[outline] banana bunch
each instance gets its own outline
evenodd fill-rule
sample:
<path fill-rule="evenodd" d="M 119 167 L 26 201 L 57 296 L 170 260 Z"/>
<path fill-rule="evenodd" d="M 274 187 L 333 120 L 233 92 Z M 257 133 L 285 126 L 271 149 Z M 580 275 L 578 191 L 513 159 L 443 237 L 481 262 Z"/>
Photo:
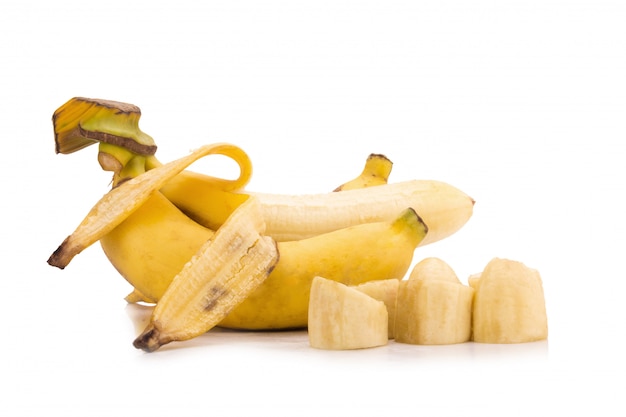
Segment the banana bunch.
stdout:
<path fill-rule="evenodd" d="M 50 265 L 64 268 L 81 251 L 98 241 L 108 259 L 135 290 L 125 298 L 130 302 L 156 303 L 150 326 L 135 341 L 136 347 L 150 352 L 169 342 L 188 339 L 217 326 L 241 329 L 272 329 L 307 327 L 309 295 L 314 277 L 319 276 L 348 285 L 356 285 L 375 280 L 402 279 L 410 266 L 416 247 L 451 236 L 471 218 L 474 201 L 460 190 L 441 181 L 417 180 L 387 184 L 392 162 L 382 155 L 370 155 L 361 174 L 328 193 L 293 196 L 251 192 L 245 189 L 252 173 L 251 161 L 243 150 L 231 144 L 219 143 L 203 146 L 186 156 L 167 163 L 157 160 L 154 140 L 138 128 L 140 110 L 136 106 L 112 101 L 77 97 L 68 101 L 53 114 L 53 123 L 57 153 L 71 153 L 95 143 L 99 146 L 98 160 L 102 168 L 113 173 L 112 189 L 96 204 L 74 231 L 48 259 Z M 187 170 L 196 159 L 219 153 L 233 159 L 239 166 L 239 177 L 233 180 L 220 179 Z"/>

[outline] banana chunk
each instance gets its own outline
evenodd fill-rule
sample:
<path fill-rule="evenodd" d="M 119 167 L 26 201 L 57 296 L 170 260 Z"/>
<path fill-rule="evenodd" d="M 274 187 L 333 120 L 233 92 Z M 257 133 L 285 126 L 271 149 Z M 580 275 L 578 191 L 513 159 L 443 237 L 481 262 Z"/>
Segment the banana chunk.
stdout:
<path fill-rule="evenodd" d="M 436 257 L 428 257 L 423 259 L 414 266 L 409 276 L 409 280 L 422 280 L 426 279 L 431 280 L 438 280 L 461 284 L 461 282 L 455 272 L 450 265 L 441 259 Z"/>
<path fill-rule="evenodd" d="M 506 259 L 494 258 L 487 265 L 481 274 L 472 276 L 472 284 L 476 289 L 473 311 L 473 338 L 474 342 L 491 343 L 521 343 L 547 339 L 548 333 L 547 316 L 542 281 L 538 271 L 528 267 L 520 262 Z"/>
<path fill-rule="evenodd" d="M 429 345 L 437 345 L 463 343 L 469 341 L 471 336 L 473 288 L 462 284 L 453 270 L 448 264 L 437 258 L 427 258 L 415 265 L 408 279 L 400 282 L 398 289 L 395 328 L 395 341 L 402 343 Z"/>
<path fill-rule="evenodd" d="M 382 279 L 384 280 L 371 281 L 360 284 L 353 287 L 375 299 L 383 302 L 387 308 L 388 316 L 388 339 L 394 339 L 394 333 L 396 312 L 397 294 L 400 279 Z"/>
<path fill-rule="evenodd" d="M 311 289 L 308 316 L 308 333 L 310 345 L 314 348 L 336 350 L 359 349 L 386 345 L 388 340 L 388 314 L 384 303 L 344 284 L 327 279 L 318 276 L 314 278 Z"/>

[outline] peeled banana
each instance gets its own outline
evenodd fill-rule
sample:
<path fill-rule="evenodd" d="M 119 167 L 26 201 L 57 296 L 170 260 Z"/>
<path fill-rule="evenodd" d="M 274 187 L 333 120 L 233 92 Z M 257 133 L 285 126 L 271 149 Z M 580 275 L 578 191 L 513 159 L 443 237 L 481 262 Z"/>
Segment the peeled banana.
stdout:
<path fill-rule="evenodd" d="M 541 276 L 538 271 L 529 267 L 518 261 L 502 258 L 494 258 L 488 263 L 480 274 L 472 278 L 472 285 L 475 289 L 475 297 L 473 309 L 473 341 L 487 343 L 518 343 L 545 340 L 548 336 L 548 326 L 544 294 Z"/>
<path fill-rule="evenodd" d="M 307 311 L 312 278 L 319 276 L 348 285 L 355 285 L 374 280 L 398 279 L 405 275 L 412 261 L 415 249 L 427 233 L 427 228 L 415 211 L 407 208 L 392 221 L 368 223 L 338 230 L 298 241 L 278 242 L 278 246 L 281 256 L 280 260 L 264 284 L 260 287 L 235 309 L 221 322 L 219 326 L 243 329 L 278 329 L 304 327 L 307 325 Z"/>
<path fill-rule="evenodd" d="M 350 190 L 317 194 L 288 195 L 254 192 L 245 192 L 258 198 L 267 226 L 266 233 L 278 241 L 290 241 L 303 239 L 362 223 L 391 220 L 403 209 L 411 207 L 417 211 L 429 228 L 429 234 L 420 245 L 436 242 L 455 233 L 468 221 L 472 214 L 474 202 L 470 197 L 458 189 L 446 183 L 432 180 L 411 180 L 401 182 Z M 161 192 L 184 212 L 196 221 L 212 229 L 218 228 L 227 217 L 231 207 L 236 207 L 244 197 L 242 192 L 227 192 L 217 189 L 202 174 L 183 172 L 164 185 Z"/>
<path fill-rule="evenodd" d="M 308 312 L 309 320 L 308 333 L 310 345 L 315 348 L 337 350 L 360 349 L 386 345 L 388 340 L 388 313 L 384 302 L 373 298 L 364 293 L 344 284 L 318 276 L 313 279 L 311 290 L 311 300 Z"/>

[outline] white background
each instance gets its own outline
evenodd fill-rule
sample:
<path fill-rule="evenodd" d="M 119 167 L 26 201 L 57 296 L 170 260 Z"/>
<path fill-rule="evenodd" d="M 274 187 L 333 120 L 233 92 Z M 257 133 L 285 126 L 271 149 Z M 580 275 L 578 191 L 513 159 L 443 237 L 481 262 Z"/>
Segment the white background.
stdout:
<path fill-rule="evenodd" d="M 2 211 L 1 348 L 2 415 L 124 416 L 205 414 L 210 415 L 396 415 L 550 415 L 578 411 L 588 415 L 624 415 L 624 248 L 624 169 L 626 121 L 626 3 L 618 0 L 464 1 L 109 1 L 103 2 L 6 0 L 0 7 L 0 86 Z M 51 119 L 54 110 L 75 95 L 131 102 L 142 108 L 141 128 L 156 139 L 161 160 L 173 159 L 204 143 L 229 141 L 248 151 L 256 168 L 250 190 L 292 194 L 327 191 L 359 173 L 368 153 L 384 153 L 395 163 L 391 181 L 419 178 L 444 180 L 461 188 L 477 200 L 473 219 L 452 238 L 417 250 L 415 260 L 434 255 L 446 260 L 463 280 L 496 256 L 519 260 L 539 270 L 544 280 L 550 330 L 549 342 L 508 346 L 473 345 L 425 347 L 394 344 L 364 351 L 330 352 L 309 348 L 305 333 L 238 333 L 214 331 L 189 343 L 146 354 L 131 347 L 147 313 L 122 301 L 130 287 L 106 261 L 98 245 L 88 249 L 63 271 L 47 266 L 46 259 L 108 188 L 110 176 L 97 165 L 95 146 L 71 155 L 55 155 Z M 224 174 L 234 167 L 206 160 L 196 169 Z"/>

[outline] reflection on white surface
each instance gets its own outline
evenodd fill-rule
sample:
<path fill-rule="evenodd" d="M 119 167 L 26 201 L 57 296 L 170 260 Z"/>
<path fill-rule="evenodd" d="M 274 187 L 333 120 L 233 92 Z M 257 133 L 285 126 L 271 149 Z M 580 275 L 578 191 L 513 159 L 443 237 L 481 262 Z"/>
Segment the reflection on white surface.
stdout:
<path fill-rule="evenodd" d="M 471 342 L 449 345 L 429 346 L 398 343 L 390 339 L 387 345 L 374 348 L 351 351 L 361 359 L 368 357 L 375 358 L 384 357 L 386 361 L 399 363 L 406 360 L 435 361 L 485 360 L 496 361 L 501 359 L 518 361 L 533 360 L 544 360 L 548 358 L 548 341 L 513 344 L 488 344 Z M 317 350 L 310 347 L 306 330 L 262 331 L 246 331 L 226 329 L 218 327 L 201 336 L 188 341 L 174 342 L 164 346 L 153 354 L 168 350 L 179 350 L 192 349 L 199 352 L 203 347 L 208 351 L 214 346 L 219 345 L 226 348 L 248 347 L 252 346 L 277 353 L 296 352 L 305 355 L 321 356 L 325 355 L 339 357 L 349 351 L 339 352 Z M 128 304 L 125 310 L 137 334 L 141 333 L 149 321 L 152 307 L 140 304 Z"/>

